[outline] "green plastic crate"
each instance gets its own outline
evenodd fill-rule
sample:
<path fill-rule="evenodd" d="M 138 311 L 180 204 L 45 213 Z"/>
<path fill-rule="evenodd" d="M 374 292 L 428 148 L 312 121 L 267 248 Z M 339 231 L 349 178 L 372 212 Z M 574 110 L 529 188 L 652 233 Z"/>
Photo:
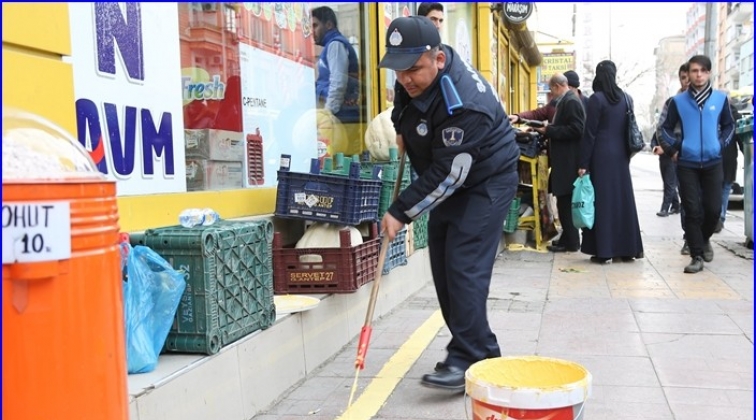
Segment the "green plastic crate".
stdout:
<path fill-rule="evenodd" d="M 381 186 L 379 203 L 378 208 L 378 218 L 380 220 L 393 202 L 393 194 L 396 181 L 398 175 L 399 165 L 397 164 L 383 166 L 381 173 L 382 186 Z M 408 163 L 405 163 L 404 171 L 400 188 L 400 193 L 410 185 L 410 167 Z"/>
<path fill-rule="evenodd" d="M 426 248 L 428 245 L 428 226 L 429 214 L 427 213 L 412 222 L 413 229 L 414 243 L 414 249 L 416 250 Z"/>
<path fill-rule="evenodd" d="M 212 226 L 188 228 L 174 226 L 148 230 L 140 235 L 131 235 L 131 245 L 146 245 L 166 259 L 174 268 L 188 272 L 187 284 L 165 344 L 163 351 L 214 354 L 223 347 L 255 331 L 268 328 L 275 320 L 271 250 L 273 227 L 270 221 L 220 221 Z"/>
<path fill-rule="evenodd" d="M 521 200 L 519 197 L 515 197 L 512 201 L 506 218 L 503 227 L 503 231 L 507 233 L 512 233 L 516 231 L 519 225 L 519 212 Z"/>

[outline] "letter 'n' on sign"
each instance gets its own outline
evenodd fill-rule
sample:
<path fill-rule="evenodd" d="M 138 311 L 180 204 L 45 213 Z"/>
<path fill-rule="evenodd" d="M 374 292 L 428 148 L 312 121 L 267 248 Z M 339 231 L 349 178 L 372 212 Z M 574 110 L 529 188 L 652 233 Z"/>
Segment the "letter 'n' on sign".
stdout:
<path fill-rule="evenodd" d="M 130 82 L 137 82 L 144 81 L 144 58 L 141 11 L 141 4 L 137 2 L 120 3 L 116 2 L 94 2 L 94 9 L 96 32 L 96 44 L 97 68 L 100 73 L 116 76 L 116 46 Z"/>

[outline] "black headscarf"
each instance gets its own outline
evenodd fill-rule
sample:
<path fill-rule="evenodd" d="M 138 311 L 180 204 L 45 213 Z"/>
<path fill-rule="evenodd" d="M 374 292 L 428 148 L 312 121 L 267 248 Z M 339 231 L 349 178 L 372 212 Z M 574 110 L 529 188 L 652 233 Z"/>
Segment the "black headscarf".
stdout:
<path fill-rule="evenodd" d="M 612 61 L 604 60 L 597 65 L 596 70 L 595 77 L 593 81 L 592 88 L 594 92 L 603 92 L 611 104 L 615 104 L 624 98 L 623 92 L 616 83 L 616 66 Z"/>

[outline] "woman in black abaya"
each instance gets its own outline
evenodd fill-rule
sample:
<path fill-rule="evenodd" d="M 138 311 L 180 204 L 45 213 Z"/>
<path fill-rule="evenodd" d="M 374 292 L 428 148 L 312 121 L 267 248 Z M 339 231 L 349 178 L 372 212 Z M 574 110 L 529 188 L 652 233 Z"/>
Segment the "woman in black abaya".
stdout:
<path fill-rule="evenodd" d="M 626 114 L 628 109 L 624 92 L 616 85 L 616 65 L 609 60 L 598 63 L 593 84 L 593 95 L 589 98 L 586 116 L 586 124 L 581 144 L 581 157 L 578 174 L 590 173 L 595 192 L 595 219 L 593 229 L 583 229 L 582 252 L 592 256 L 590 261 L 598 263 L 610 263 L 613 258 L 621 258 L 624 262 L 643 257 L 643 248 L 629 165 L 631 160 L 626 145 L 628 118 Z M 631 98 L 627 96 L 631 108 L 633 103 Z"/>

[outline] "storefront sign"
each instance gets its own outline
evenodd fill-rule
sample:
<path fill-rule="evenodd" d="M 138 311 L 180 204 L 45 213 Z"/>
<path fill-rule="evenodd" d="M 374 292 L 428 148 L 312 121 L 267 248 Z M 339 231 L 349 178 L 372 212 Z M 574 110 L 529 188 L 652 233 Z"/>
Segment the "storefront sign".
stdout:
<path fill-rule="evenodd" d="M 551 77 L 557 73 L 563 73 L 569 70 L 574 70 L 575 66 L 575 58 L 573 53 L 551 53 L 553 54 L 544 53 L 542 56 L 542 61 L 540 66 L 539 89 L 540 91 L 548 90 L 548 84 Z"/>
<path fill-rule="evenodd" d="M 529 18 L 533 11 L 533 2 L 506 2 L 503 6 L 503 12 L 506 19 L 512 23 L 518 24 L 525 22 Z"/>
<path fill-rule="evenodd" d="M 117 181 L 118 196 L 137 195 L 186 191 L 182 103 L 182 87 L 192 95 L 206 96 L 211 89 L 214 96 L 222 90 L 217 80 L 202 84 L 180 84 L 177 79 L 181 73 L 176 3 L 69 3 L 72 45 L 72 58 L 76 104 L 78 139 L 89 151 L 100 171 Z"/>

